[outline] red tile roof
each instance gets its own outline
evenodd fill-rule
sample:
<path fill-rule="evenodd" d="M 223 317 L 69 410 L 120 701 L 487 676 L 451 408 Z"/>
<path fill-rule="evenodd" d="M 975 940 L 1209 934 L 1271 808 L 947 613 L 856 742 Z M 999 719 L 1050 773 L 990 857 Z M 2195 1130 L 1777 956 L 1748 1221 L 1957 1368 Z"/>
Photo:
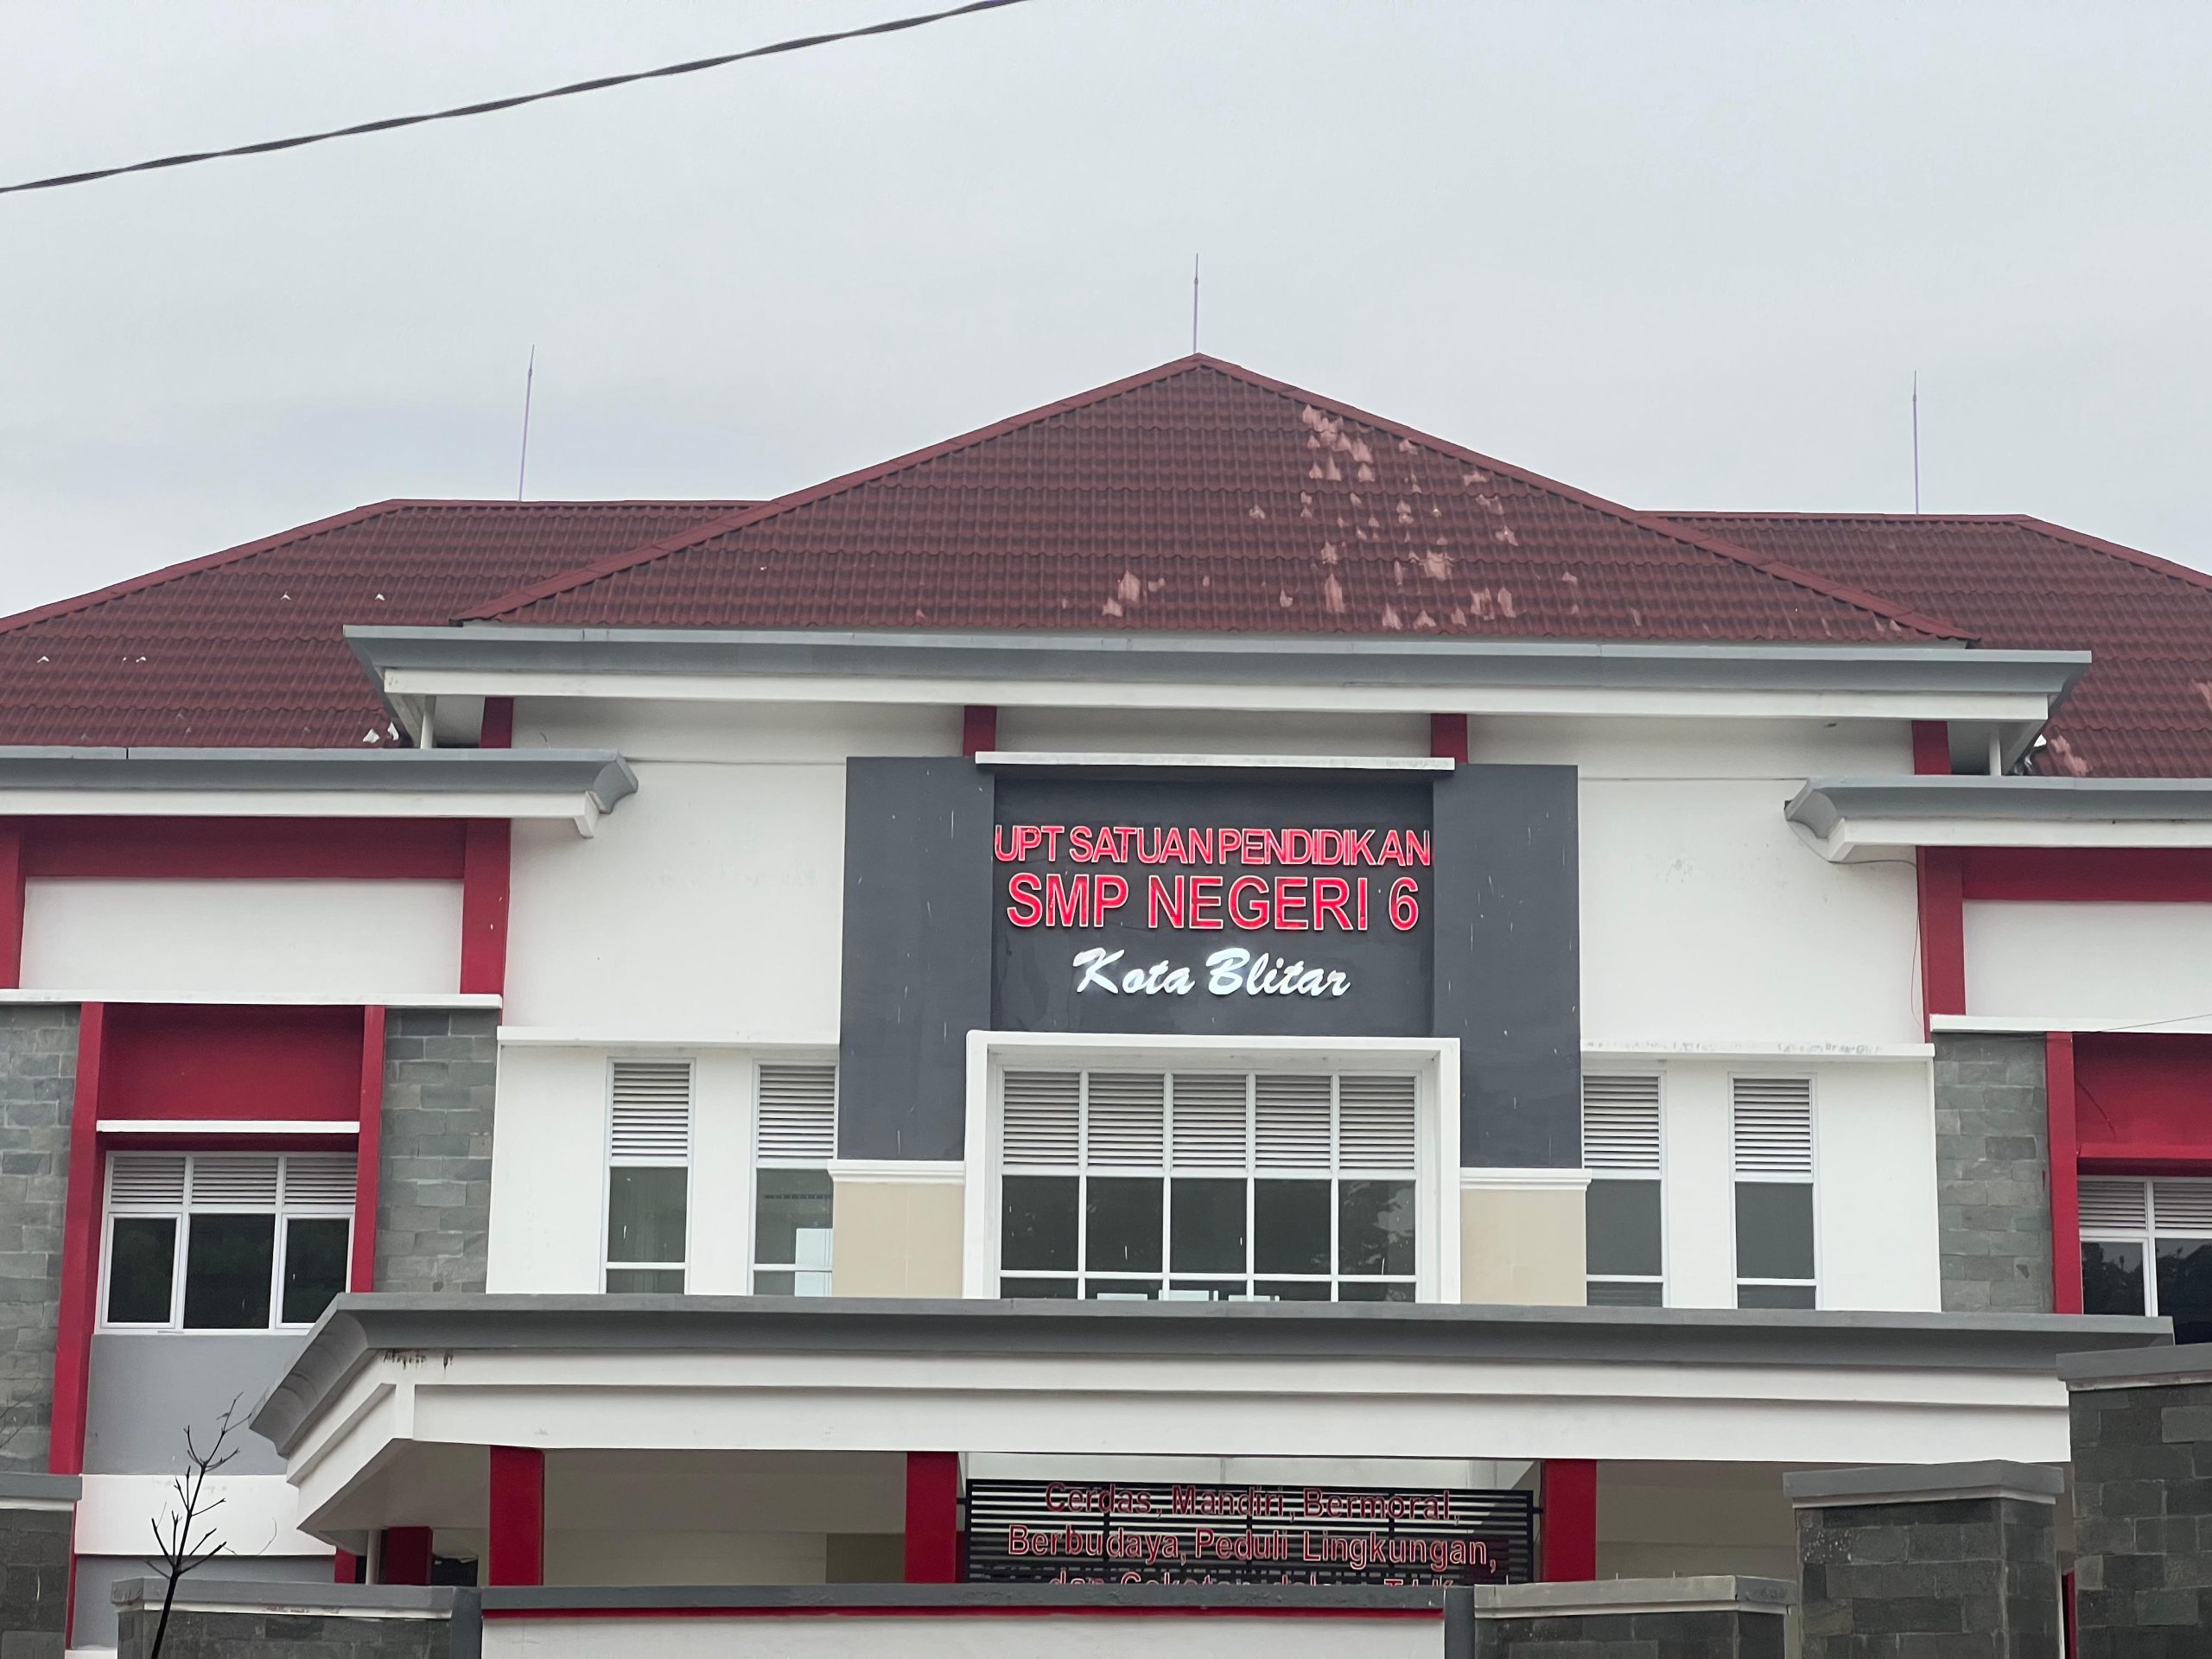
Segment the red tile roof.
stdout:
<path fill-rule="evenodd" d="M 2090 650 L 2094 664 L 2050 723 L 2037 770 L 2058 776 L 2212 777 L 2212 575 L 2027 517 L 1711 513 L 1669 513 L 1669 518 L 1952 619 L 1991 648 Z"/>
<path fill-rule="evenodd" d="M 437 624 L 483 597 L 677 531 L 723 519 L 745 503 L 396 501 L 367 506 L 0 621 L 0 742 L 13 744 L 283 747 L 360 746 L 371 733 L 387 741 L 389 715 L 340 636 L 347 623 Z"/>
<path fill-rule="evenodd" d="M 1219 361 L 1195 356 L 757 507 L 726 526 L 675 537 L 471 607 L 463 616 L 532 624 L 696 627 L 946 627 L 1295 633 L 1423 632 L 1468 636 L 1845 643 L 1961 638 L 1941 621 Z"/>

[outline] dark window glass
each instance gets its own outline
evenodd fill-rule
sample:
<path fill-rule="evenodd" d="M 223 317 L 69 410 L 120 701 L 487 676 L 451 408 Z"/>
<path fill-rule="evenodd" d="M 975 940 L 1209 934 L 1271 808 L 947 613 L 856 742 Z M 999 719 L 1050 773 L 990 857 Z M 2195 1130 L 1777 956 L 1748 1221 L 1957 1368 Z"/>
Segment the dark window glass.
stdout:
<path fill-rule="evenodd" d="M 1811 1285 L 1741 1285 L 1738 1288 L 1738 1307 L 1745 1308 L 1813 1309 L 1815 1305 L 1815 1290 Z"/>
<path fill-rule="evenodd" d="M 1735 1188 L 1737 1258 L 1736 1271 L 1738 1279 L 1812 1279 L 1815 1275 L 1813 1187 L 1807 1184 L 1738 1182 Z"/>
<path fill-rule="evenodd" d="M 1160 1287 L 1157 1281 L 1116 1280 L 1093 1278 L 1087 1281 L 1087 1296 L 1095 1300 L 1160 1300 Z"/>
<path fill-rule="evenodd" d="M 2212 1241 L 2192 1239 L 2161 1239 L 2156 1242 L 2158 1312 L 2174 1320 L 2177 1344 L 2203 1342 L 2212 1326 Z"/>
<path fill-rule="evenodd" d="M 1340 1283 L 1338 1293 L 1339 1300 L 1349 1302 L 1376 1302 L 1409 1303 L 1414 1301 L 1415 1287 L 1409 1283 L 1353 1282 Z"/>
<path fill-rule="evenodd" d="M 2094 1314 L 2144 1314 L 2145 1311 L 2143 1248 L 2138 1243 L 2085 1241 L 2082 1246 L 2084 1312 Z"/>
<path fill-rule="evenodd" d="M 611 1268 L 607 1270 L 606 1289 L 611 1293 L 683 1294 L 686 1276 L 683 1268 Z M 756 1274 L 756 1290 L 772 1294 L 757 1281 L 775 1275 Z M 780 1294 L 791 1294 L 788 1281 Z M 786 1273 L 779 1276 L 787 1281 L 793 1276 Z"/>
<path fill-rule="evenodd" d="M 1586 1271 L 1592 1274 L 1660 1275 L 1662 1260 L 1660 1183 L 1656 1180 L 1592 1180 L 1588 1188 L 1586 1207 Z"/>
<path fill-rule="evenodd" d="M 1072 1176 L 1007 1176 L 1002 1182 L 1001 1268 L 1007 1269 L 1075 1270 L 1077 1264 L 1078 1178 Z"/>
<path fill-rule="evenodd" d="M 1245 1234 L 1246 1182 L 1241 1179 L 1175 1179 L 1171 1186 L 1171 1268 L 1179 1273 L 1242 1273 L 1245 1268 Z"/>
<path fill-rule="evenodd" d="M 1076 1296 L 1076 1281 L 1071 1278 L 1034 1279 L 1007 1278 L 1001 1280 L 1000 1295 L 1007 1299 L 1037 1299 L 1074 1300 Z"/>
<path fill-rule="evenodd" d="M 679 1166 L 615 1166 L 609 1171 L 607 1261 L 611 1263 L 679 1262 L 685 1260 L 687 1170 Z"/>
<path fill-rule="evenodd" d="M 1592 1306 L 1629 1306 L 1657 1307 L 1662 1306 L 1662 1287 L 1657 1282 L 1630 1282 L 1592 1280 L 1586 1285 L 1586 1304 Z"/>
<path fill-rule="evenodd" d="M 118 1217 L 113 1220 L 107 1314 L 110 1323 L 166 1324 L 171 1319 L 176 1222 L 173 1217 Z"/>
<path fill-rule="evenodd" d="M 1085 1267 L 1089 1272 L 1157 1273 L 1161 1268 L 1161 1211 L 1164 1182 L 1157 1178 L 1093 1177 L 1087 1182 Z"/>
<path fill-rule="evenodd" d="M 296 1217 L 287 1222 L 282 1311 L 283 1323 L 309 1324 L 320 1316 L 333 1298 L 346 1287 L 351 1224 L 339 1217 Z"/>
<path fill-rule="evenodd" d="M 787 1263 L 820 1274 L 830 1271 L 834 1214 L 833 1183 L 827 1171 L 816 1169 L 764 1168 L 757 1173 L 755 1260 L 764 1263 Z"/>
<path fill-rule="evenodd" d="M 266 1329 L 270 1323 L 276 1219 L 274 1215 L 197 1214 L 188 1218 L 183 1325 L 194 1329 Z"/>
<path fill-rule="evenodd" d="M 1326 1281 L 1261 1281 L 1255 1287 L 1256 1295 L 1264 1299 L 1285 1301 L 1326 1301 L 1332 1299 L 1332 1287 Z"/>
<path fill-rule="evenodd" d="M 1258 1272 L 1279 1274 L 1326 1274 L 1329 1270 L 1331 1187 L 1326 1180 L 1258 1179 L 1254 1185 L 1255 1266 Z"/>
<path fill-rule="evenodd" d="M 1338 1271 L 1349 1274 L 1412 1274 L 1414 1270 L 1414 1184 L 1407 1181 L 1344 1180 L 1339 1183 Z"/>

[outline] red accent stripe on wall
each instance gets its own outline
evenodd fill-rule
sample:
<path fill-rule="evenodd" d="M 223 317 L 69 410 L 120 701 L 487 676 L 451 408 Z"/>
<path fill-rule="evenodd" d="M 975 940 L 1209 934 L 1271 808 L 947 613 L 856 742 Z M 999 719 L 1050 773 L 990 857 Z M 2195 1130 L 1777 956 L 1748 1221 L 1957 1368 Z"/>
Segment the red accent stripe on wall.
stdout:
<path fill-rule="evenodd" d="M 959 1572 L 958 1548 L 959 1458 L 956 1452 L 909 1452 L 906 1459 L 904 1561 L 905 1583 L 950 1583 L 957 1581 Z"/>
<path fill-rule="evenodd" d="M 1470 728 L 1468 715 L 1460 714 L 1431 714 L 1431 758 L 1446 758 L 1463 766 L 1468 762 L 1470 749 Z"/>
<path fill-rule="evenodd" d="M 467 823 L 462 897 L 462 929 L 459 988 L 462 993 L 499 994 L 504 991 L 510 887 L 512 825 L 507 820 L 472 820 Z"/>
<path fill-rule="evenodd" d="M 976 754 L 997 748 L 998 708 L 989 705 L 970 705 L 964 708 L 963 713 L 962 741 L 963 756 L 973 759 Z"/>
<path fill-rule="evenodd" d="M 1369 1607 L 1205 1605 L 854 1605 L 830 1602 L 820 1605 L 776 1606 L 494 1607 L 481 1610 L 484 1619 L 509 1621 L 698 1618 L 994 1618 L 1063 1620 L 1096 1618 L 1327 1618 L 1351 1621 L 1384 1619 L 1440 1621 L 1445 1616 L 1441 1607 Z"/>
<path fill-rule="evenodd" d="M 1967 900 L 2212 903 L 2212 849 L 2070 848 L 1974 848 L 1965 852 L 1963 893 Z"/>
<path fill-rule="evenodd" d="M 106 1017 L 101 1113 L 103 1120 L 291 1120 L 352 1124 L 358 1116 L 360 1014 L 355 1007 L 127 1005 L 111 1006 Z"/>
<path fill-rule="evenodd" d="M 1597 1579 L 1598 1466 L 1593 1459 L 1553 1459 L 1542 1463 L 1539 1580 L 1548 1582 L 1592 1581 Z"/>
<path fill-rule="evenodd" d="M 107 1009 L 104 1004 L 92 1002 L 81 1006 L 72 1114 L 49 1452 L 49 1471 L 59 1474 L 83 1473 L 92 1333 L 95 1319 L 100 1249 L 101 1161 L 96 1130 L 100 1108 Z"/>
<path fill-rule="evenodd" d="M 489 1507 L 487 1521 L 486 1582 L 492 1586 L 537 1586 L 543 1582 L 544 1513 L 544 1453 L 538 1448 L 493 1446 L 489 1448 Z"/>
<path fill-rule="evenodd" d="M 2083 1303 L 2079 1216 L 2077 1107 L 2074 1035 L 2055 1031 L 2046 1037 L 2046 1072 L 2054 1312 L 2063 1313 L 2081 1313 Z"/>
<path fill-rule="evenodd" d="M 22 829 L 18 823 L 0 822 L 0 989 L 20 988 L 26 878 Z"/>
<path fill-rule="evenodd" d="M 356 1198 L 348 1286 L 353 1292 L 372 1292 L 374 1285 L 380 1176 L 380 1141 L 384 1088 L 386 1009 L 372 1005 L 362 1008 L 359 1071 Z"/>
<path fill-rule="evenodd" d="M 22 869 L 31 878 L 357 879 L 461 880 L 462 874 L 462 825 L 454 820 L 42 817 L 18 820 L 23 834 Z"/>

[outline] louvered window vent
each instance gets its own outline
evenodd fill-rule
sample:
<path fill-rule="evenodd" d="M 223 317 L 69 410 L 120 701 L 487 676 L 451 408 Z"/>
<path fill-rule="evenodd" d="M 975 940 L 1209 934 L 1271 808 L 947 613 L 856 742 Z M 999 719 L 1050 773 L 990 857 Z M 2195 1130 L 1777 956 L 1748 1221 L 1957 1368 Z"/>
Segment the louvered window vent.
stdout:
<path fill-rule="evenodd" d="M 1734 1170 L 1738 1179 L 1755 1180 L 1809 1179 L 1813 1173 L 1813 1143 L 1810 1079 L 1802 1077 L 1736 1077 L 1732 1088 L 1732 1136 Z"/>
<path fill-rule="evenodd" d="M 1590 1171 L 1658 1173 L 1661 1166 L 1660 1081 L 1656 1075 L 1586 1076 L 1582 1086 L 1583 1164 Z"/>
<path fill-rule="evenodd" d="M 758 1156 L 764 1162 L 820 1166 L 831 1162 L 836 1156 L 837 1125 L 836 1117 L 837 1069 L 834 1064 L 761 1064 L 758 1074 Z"/>

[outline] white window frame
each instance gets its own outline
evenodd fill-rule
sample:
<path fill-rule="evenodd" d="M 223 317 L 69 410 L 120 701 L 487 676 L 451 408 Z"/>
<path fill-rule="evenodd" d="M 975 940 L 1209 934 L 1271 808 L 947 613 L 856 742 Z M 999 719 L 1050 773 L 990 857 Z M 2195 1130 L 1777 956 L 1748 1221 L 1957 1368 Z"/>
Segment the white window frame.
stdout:
<path fill-rule="evenodd" d="M 313 1321 L 286 1322 L 282 1319 L 285 1268 L 291 1219 L 341 1219 L 346 1224 L 346 1276 L 339 1294 L 349 1288 L 358 1199 L 346 1204 L 287 1204 L 284 1196 L 288 1160 L 296 1157 L 327 1160 L 343 1155 L 331 1153 L 257 1153 L 216 1146 L 179 1150 L 110 1152 L 102 1160 L 100 1249 L 95 1332 L 104 1332 L 206 1336 L 248 1335 L 308 1331 Z M 198 1215 L 270 1215 L 274 1227 L 268 1323 L 249 1326 L 185 1326 L 183 1318 L 189 1250 L 190 1218 Z M 168 1317 L 162 1322 L 113 1322 L 108 1319 L 115 1226 L 118 1218 L 170 1218 L 174 1223 Z M 276 1160 L 276 1198 L 270 1205 L 191 1202 L 191 1162 L 200 1157 L 264 1156 Z M 133 1205 L 118 1211 L 112 1198 L 113 1172 L 118 1156 L 175 1156 L 185 1159 L 184 1198 L 174 1205 Z"/>
<path fill-rule="evenodd" d="M 1415 1243 L 1414 1300 L 1422 1303 L 1458 1301 L 1460 1287 L 1459 1042 L 1452 1039 L 1180 1037 L 1135 1033 L 1084 1035 L 976 1031 L 969 1034 L 963 1282 L 967 1298 L 999 1300 L 1004 1167 L 1001 1154 L 1001 1079 L 1007 1070 L 1205 1071 L 1408 1074 L 1416 1078 Z M 1189 1175 L 1236 1178 L 1237 1171 L 1193 1169 Z M 1100 1169 L 1100 1175 L 1144 1175 L 1147 1170 Z M 1266 1173 L 1246 1167 L 1243 1179 Z M 1401 1171 L 1382 1173 L 1383 1179 L 1403 1179 Z M 1172 1278 L 1163 1258 L 1162 1285 Z M 1338 1179 L 1333 1147 L 1331 1179 Z M 1162 1179 L 1173 1173 L 1163 1159 Z"/>
<path fill-rule="evenodd" d="M 1583 1072 L 1583 1109 L 1587 1111 L 1586 1084 L 1592 1077 L 1649 1079 L 1655 1084 L 1658 1166 L 1651 1170 L 1593 1169 L 1587 1166 L 1586 1145 L 1583 1172 L 1592 1186 L 1603 1182 L 1649 1181 L 1657 1185 L 1659 1198 L 1659 1270 L 1656 1275 L 1598 1274 L 1585 1268 L 1586 1301 L 1590 1283 L 1611 1283 L 1658 1286 L 1660 1307 L 1672 1306 L 1669 1211 L 1670 1185 L 1667 1179 L 1669 1159 L 1667 1073 L 1630 1066 L 1608 1066 Z M 1585 1188 L 1586 1217 L 1588 1199 Z"/>
<path fill-rule="evenodd" d="M 746 1286 L 749 1294 L 762 1294 L 756 1287 L 761 1273 L 789 1273 L 794 1277 L 794 1298 L 833 1294 L 832 1268 L 761 1260 L 759 1208 L 761 1172 L 779 1169 L 819 1173 L 830 1182 L 833 1252 L 836 1215 L 836 1136 L 842 1105 L 842 1073 L 836 1059 L 796 1055 L 786 1057 L 762 1057 L 752 1068 L 752 1151 L 747 1200 L 750 1211 Z M 764 1071 L 773 1066 L 807 1066 L 826 1068 L 830 1073 L 831 1099 L 829 1153 L 820 1157 L 776 1156 L 764 1151 L 761 1105 Z M 817 1275 L 823 1281 L 817 1288 L 797 1289 L 801 1279 Z"/>
<path fill-rule="evenodd" d="M 693 1166 L 696 1154 L 698 1067 L 695 1056 L 663 1053 L 627 1053 L 607 1058 L 603 1072 L 604 1124 L 604 1166 L 600 1194 L 602 1204 L 598 1229 L 601 1291 L 604 1294 L 682 1294 L 690 1293 L 694 1237 L 696 1234 Z M 615 1169 L 623 1167 L 681 1167 L 684 1172 L 684 1252 L 683 1260 L 670 1262 L 615 1262 L 611 1259 L 612 1191 Z M 679 1065 L 685 1067 L 687 1112 L 685 1154 L 681 1160 L 617 1154 L 613 1149 L 616 1066 L 632 1064 Z M 608 1286 L 609 1274 L 618 1272 L 671 1272 L 683 1274 L 683 1289 L 672 1293 L 611 1292 Z"/>
<path fill-rule="evenodd" d="M 1814 1312 L 1824 1307 L 1824 1255 L 1821 1216 L 1819 1077 L 1811 1071 L 1764 1068 L 1729 1071 L 1726 1108 L 1728 1134 L 1729 1218 L 1732 1306 L 1741 1306 L 1741 1291 L 1745 1287 L 1811 1287 Z M 1736 1188 L 1742 1185 L 1802 1185 L 1809 1189 L 1814 1271 L 1812 1280 L 1763 1278 L 1743 1275 L 1738 1269 L 1739 1248 L 1736 1210 Z M 1746 1176 L 1739 1169 L 1737 1158 L 1735 1111 L 1736 1085 L 1738 1081 L 1804 1082 L 1807 1093 L 1808 1173 L 1802 1176 L 1761 1173 Z"/>
<path fill-rule="evenodd" d="M 2212 1225 L 2202 1228 L 2160 1226 L 2156 1205 L 2158 1186 L 2183 1185 L 2212 1190 L 2212 1178 L 2111 1176 L 2091 1173 L 2076 1176 L 2077 1216 L 2080 1209 L 2080 1188 L 2091 1181 L 2125 1182 L 2142 1189 L 2144 1224 L 2138 1228 L 2122 1228 L 2085 1223 L 2077 1224 L 2076 1265 L 2078 1271 L 2080 1246 L 2088 1243 L 2133 1243 L 2142 1249 L 2143 1313 L 2158 1318 L 2158 1294 L 2157 1246 L 2160 1239 L 2212 1243 Z"/>

